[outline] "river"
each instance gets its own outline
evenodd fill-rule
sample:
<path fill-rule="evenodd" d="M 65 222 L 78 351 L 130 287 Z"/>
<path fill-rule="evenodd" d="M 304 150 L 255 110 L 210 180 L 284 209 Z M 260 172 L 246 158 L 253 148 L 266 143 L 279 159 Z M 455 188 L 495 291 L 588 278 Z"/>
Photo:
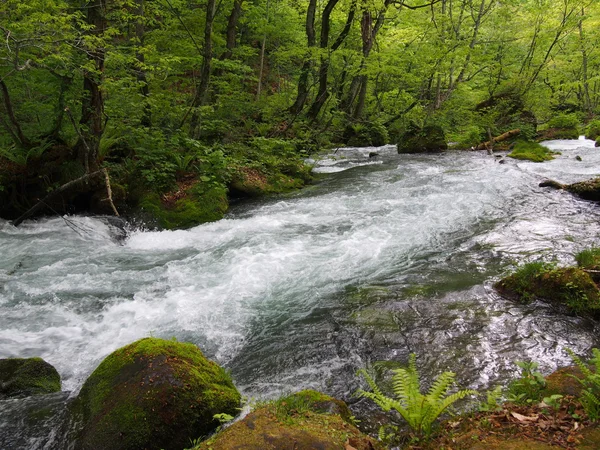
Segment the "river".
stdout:
<path fill-rule="evenodd" d="M 249 398 L 268 398 L 305 388 L 314 388 L 350 401 L 359 384 L 356 371 L 364 366 L 387 367 L 406 362 L 410 352 L 416 352 L 419 367 L 426 379 L 444 370 L 455 371 L 460 384 L 482 390 L 516 375 L 515 360 L 537 360 L 545 374 L 568 361 L 565 346 L 581 354 L 600 343 L 597 323 L 561 314 L 541 302 L 521 307 L 499 297 L 490 286 L 521 262 L 539 260 L 573 264 L 575 252 L 599 244 L 600 210 L 596 204 L 576 199 L 569 193 L 537 187 L 547 177 L 567 184 L 597 175 L 600 155 L 592 140 L 573 141 L 549 141 L 546 145 L 563 153 L 550 162 L 536 163 L 506 159 L 504 164 L 484 152 L 449 152 L 437 155 L 398 155 L 394 148 L 341 149 L 316 162 L 317 182 L 304 190 L 288 195 L 234 206 L 224 220 L 179 231 L 122 230 L 104 218 L 84 217 L 52 218 L 26 222 L 18 228 L 0 220 L 0 358 L 40 356 L 56 367 L 63 379 L 63 389 L 75 394 L 92 371 L 108 353 L 141 337 L 153 336 L 197 343 L 207 355 L 229 369 L 237 386 Z M 0 401 L 0 448 L 52 448 L 58 413 L 32 431 L 18 417 L 25 402 Z M 54 405 L 65 402 L 66 394 L 48 399 Z"/>

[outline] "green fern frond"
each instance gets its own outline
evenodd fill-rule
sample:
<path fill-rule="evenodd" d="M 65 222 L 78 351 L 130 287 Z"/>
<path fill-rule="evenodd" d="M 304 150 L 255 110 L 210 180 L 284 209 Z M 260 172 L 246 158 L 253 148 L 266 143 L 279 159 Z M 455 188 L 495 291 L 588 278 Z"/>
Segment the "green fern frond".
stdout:
<path fill-rule="evenodd" d="M 566 351 L 569 355 L 573 361 L 585 376 L 586 378 L 593 375 L 593 373 L 589 368 L 572 350 L 567 348 Z"/>
<path fill-rule="evenodd" d="M 455 402 L 469 395 L 476 394 L 474 390 L 462 390 L 447 397 L 448 392 L 455 379 L 455 374 L 451 372 L 445 372 L 436 378 L 427 395 L 423 395 L 420 391 L 420 378 L 416 366 L 416 356 L 412 353 L 409 358 L 409 363 L 407 368 L 396 369 L 392 378 L 393 392 L 396 399 L 384 395 L 376 384 L 372 377 L 364 370 L 360 370 L 359 374 L 363 376 L 373 392 L 369 392 L 362 390 L 358 391 L 361 396 L 371 399 L 385 411 L 396 410 L 418 434 L 423 434 L 427 436 L 431 433 L 432 424 L 447 408 Z"/>
<path fill-rule="evenodd" d="M 455 373 L 451 372 L 444 372 L 435 380 L 428 393 L 427 396 L 431 398 L 436 401 L 444 397 L 455 380 Z"/>

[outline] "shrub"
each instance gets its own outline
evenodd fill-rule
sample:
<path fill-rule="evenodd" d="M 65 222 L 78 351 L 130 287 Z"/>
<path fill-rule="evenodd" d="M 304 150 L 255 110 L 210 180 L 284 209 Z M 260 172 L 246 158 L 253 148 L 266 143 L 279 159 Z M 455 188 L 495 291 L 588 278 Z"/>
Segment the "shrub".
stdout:
<path fill-rule="evenodd" d="M 595 140 L 600 137 L 600 120 L 596 119 L 596 120 L 591 121 L 587 126 L 585 130 L 585 136 L 589 139 Z"/>
<path fill-rule="evenodd" d="M 576 114 L 558 114 L 552 117 L 548 122 L 548 128 L 577 128 L 579 124 L 579 119 Z"/>

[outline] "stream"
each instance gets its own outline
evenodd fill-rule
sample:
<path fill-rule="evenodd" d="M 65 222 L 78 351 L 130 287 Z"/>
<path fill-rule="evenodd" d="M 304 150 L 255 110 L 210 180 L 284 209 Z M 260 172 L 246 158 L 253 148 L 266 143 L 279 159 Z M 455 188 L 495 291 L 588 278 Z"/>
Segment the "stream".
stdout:
<path fill-rule="evenodd" d="M 352 396 L 361 383 L 355 372 L 362 367 L 386 368 L 405 363 L 413 351 L 425 382 L 444 370 L 455 371 L 460 386 L 484 390 L 517 375 L 516 360 L 537 360 L 543 374 L 569 362 L 566 346 L 581 355 L 600 344 L 599 325 L 590 320 L 564 315 L 544 304 L 517 305 L 497 296 L 491 285 L 522 262 L 541 260 L 573 265 L 576 252 L 599 244 L 600 207 L 564 192 L 537 187 L 546 177 L 568 184 L 598 175 L 600 152 L 591 140 L 549 141 L 544 144 L 563 153 L 554 160 L 540 164 L 507 158 L 504 164 L 484 152 L 448 152 L 436 155 L 398 155 L 394 147 L 341 149 L 315 162 L 316 183 L 297 193 L 234 205 L 225 219 L 186 230 L 166 231 L 123 229 L 119 221 L 98 217 L 51 218 L 25 222 L 19 229 L 0 220 L 0 358 L 40 356 L 57 368 L 72 398 L 95 367 L 112 351 L 147 335 L 192 342 L 230 371 L 239 390 L 249 398 L 266 399 L 310 387 L 349 401 L 359 417 L 368 416 L 370 409 Z M 0 449 L 52 449 L 66 446 L 59 432 L 69 394 L 63 393 L 24 400 L 0 401 Z M 43 418 L 27 419 L 41 404 L 45 406 Z"/>

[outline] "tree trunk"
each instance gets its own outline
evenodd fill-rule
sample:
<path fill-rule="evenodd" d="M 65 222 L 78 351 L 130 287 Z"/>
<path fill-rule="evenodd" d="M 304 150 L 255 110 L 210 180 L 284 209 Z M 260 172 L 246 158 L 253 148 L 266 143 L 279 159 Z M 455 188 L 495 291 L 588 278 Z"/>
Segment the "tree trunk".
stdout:
<path fill-rule="evenodd" d="M 309 110 L 308 115 L 311 119 L 316 119 L 321 109 L 329 97 L 328 86 L 328 74 L 330 62 L 330 57 L 321 57 L 319 72 L 319 86 L 316 98 Z M 339 0 L 330 0 L 326 6 L 323 13 L 322 20 L 321 36 L 320 45 L 322 49 L 328 48 L 330 25 L 330 15 Z M 331 48 L 331 52 L 336 51 L 341 45 L 349 33 L 354 18 L 356 6 L 356 0 L 354 0 L 351 5 L 347 18 L 345 26 Z"/>
<path fill-rule="evenodd" d="M 237 40 L 237 27 L 241 16 L 243 0 L 234 0 L 234 4 L 231 12 L 229 16 L 228 21 L 226 33 L 226 51 L 222 54 L 220 58 L 221 60 L 230 59 L 233 55 L 233 50 L 235 49 Z"/>
<path fill-rule="evenodd" d="M 105 50 L 100 44 L 95 47 L 88 50 L 87 54 L 93 66 L 93 71 L 84 70 L 83 77 L 83 87 L 82 112 L 80 123 L 87 146 L 81 137 L 76 146 L 77 155 L 88 173 L 98 167 L 97 155 L 99 142 L 104 130 L 104 100 L 101 88 L 103 78 L 105 62 Z M 107 26 L 106 15 L 107 0 L 93 0 L 88 3 L 87 8 L 86 22 L 93 27 L 89 33 L 98 38 L 102 36 Z"/>
<path fill-rule="evenodd" d="M 519 129 L 513 129 L 498 136 L 490 139 L 489 141 L 481 143 L 475 147 L 475 150 L 484 150 L 488 149 L 493 148 L 494 143 L 501 142 L 520 134 L 521 130 Z"/>
<path fill-rule="evenodd" d="M 309 51 L 303 64 L 298 84 L 298 90 L 296 99 L 293 105 L 288 110 L 293 114 L 299 114 L 302 110 L 307 100 L 309 91 L 308 80 L 311 69 L 313 65 L 312 58 L 310 54 L 310 49 L 316 45 L 315 18 L 317 2 L 316 0 L 310 0 L 307 11 L 306 24 L 306 32 Z"/>
<path fill-rule="evenodd" d="M 207 0 L 206 13 L 206 17 L 204 33 L 204 43 L 202 51 L 203 61 L 201 69 L 200 78 L 196 90 L 196 94 L 192 104 L 194 111 L 190 123 L 190 136 L 193 138 L 199 138 L 199 132 L 200 116 L 197 108 L 204 105 L 206 103 L 212 64 L 213 48 L 212 33 L 216 10 L 216 0 Z"/>
<path fill-rule="evenodd" d="M 31 143 L 27 137 L 24 134 L 14 112 L 8 88 L 3 79 L 0 78 L 0 90 L 2 93 L 5 112 L 8 118 L 10 125 L 4 121 L 3 122 L 7 130 L 11 135 L 15 144 L 21 147 L 26 148 L 30 147 Z"/>
<path fill-rule="evenodd" d="M 136 71 L 136 78 L 140 87 L 140 91 L 144 99 L 143 114 L 140 123 L 143 127 L 151 127 L 151 106 L 148 100 L 149 94 L 149 88 L 145 68 L 144 70 L 145 60 L 144 54 L 139 49 L 139 48 L 143 47 L 145 38 L 144 13 L 144 0 L 138 0 L 138 9 L 137 11 L 138 17 L 135 28 L 137 41 L 139 46 L 136 56 L 138 63 L 138 67 Z"/>

